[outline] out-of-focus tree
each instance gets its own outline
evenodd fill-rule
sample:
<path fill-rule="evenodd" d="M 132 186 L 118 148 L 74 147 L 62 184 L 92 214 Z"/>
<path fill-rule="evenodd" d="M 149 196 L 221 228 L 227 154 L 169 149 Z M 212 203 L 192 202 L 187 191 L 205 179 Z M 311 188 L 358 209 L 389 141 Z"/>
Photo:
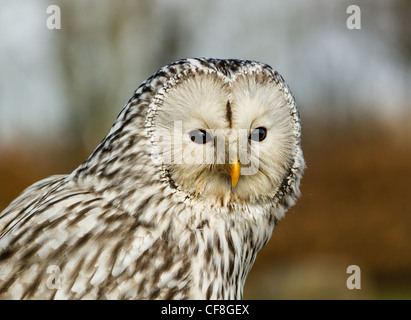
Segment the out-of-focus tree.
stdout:
<path fill-rule="evenodd" d="M 397 58 L 397 63 L 402 66 L 403 71 L 402 76 L 405 88 L 409 88 L 411 85 L 409 74 L 411 73 L 411 26 L 410 22 L 411 14 L 411 1 L 407 0 L 394 0 L 389 2 L 383 1 L 378 1 L 377 3 L 371 2 L 367 4 L 366 9 L 369 11 L 366 23 L 370 32 L 386 43 L 387 47 L 395 51 L 393 58 Z M 411 101 L 411 92 L 406 89 L 406 97 L 405 101 Z M 411 105 L 408 112 L 411 115 Z"/>
<path fill-rule="evenodd" d="M 411 17 L 411 1 L 407 0 L 396 0 L 392 2 L 392 13 L 394 18 L 393 31 L 391 41 L 388 34 L 387 40 L 393 43 L 402 57 L 404 58 L 404 62 L 411 66 L 411 25 L 410 21 Z"/>
<path fill-rule="evenodd" d="M 143 54 L 144 39 L 140 39 L 144 29 L 144 23 L 151 13 L 151 6 L 149 1 L 142 1 L 134 2 L 124 1 L 120 4 L 116 4 L 106 1 L 100 1 L 98 5 L 87 2 L 73 1 L 61 3 L 62 23 L 62 29 L 55 33 L 56 53 L 59 58 L 61 69 L 61 76 L 64 80 L 67 118 L 63 129 L 67 134 L 67 142 L 89 148 L 96 143 L 95 139 L 101 139 L 108 128 L 108 117 L 112 118 L 119 110 L 118 100 L 122 98 L 124 103 L 124 93 L 127 80 L 125 76 L 129 67 L 131 73 L 144 72 L 141 65 L 128 65 L 127 60 L 123 56 L 128 56 L 127 52 L 133 45 L 137 54 Z M 124 33 L 129 27 L 135 30 L 133 39 L 124 39 Z M 128 96 L 132 89 L 128 88 Z"/>
<path fill-rule="evenodd" d="M 67 117 L 64 129 L 67 141 L 72 146 L 81 146 L 86 155 L 104 137 L 121 108 L 131 96 L 135 88 L 146 78 L 161 66 L 179 57 L 179 52 L 181 47 L 178 17 L 173 11 L 156 23 L 155 2 L 146 0 L 136 1 L 121 0 L 115 3 L 111 1 L 99 1 L 98 5 L 92 3 L 75 0 L 61 3 L 62 27 L 55 35 L 56 50 L 61 68 L 60 73 L 64 81 Z"/>

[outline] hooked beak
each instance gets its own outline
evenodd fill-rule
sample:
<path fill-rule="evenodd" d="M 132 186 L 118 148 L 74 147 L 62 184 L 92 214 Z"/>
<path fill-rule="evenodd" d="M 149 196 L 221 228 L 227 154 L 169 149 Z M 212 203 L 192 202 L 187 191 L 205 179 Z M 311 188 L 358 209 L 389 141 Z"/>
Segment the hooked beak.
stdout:
<path fill-rule="evenodd" d="M 238 160 L 239 159 L 235 159 L 233 163 L 229 165 L 230 170 L 229 171 L 231 178 L 232 186 L 234 187 L 237 185 L 240 174 L 240 164 Z"/>

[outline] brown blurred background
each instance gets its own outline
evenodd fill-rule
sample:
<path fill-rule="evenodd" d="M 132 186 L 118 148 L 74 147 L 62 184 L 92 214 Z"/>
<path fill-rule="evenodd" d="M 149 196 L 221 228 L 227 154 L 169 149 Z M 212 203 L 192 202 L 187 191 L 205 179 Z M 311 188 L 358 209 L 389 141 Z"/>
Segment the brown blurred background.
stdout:
<path fill-rule="evenodd" d="M 357 1 L 361 14 L 361 30 L 350 30 L 346 27 L 348 0 L 337 4 L 321 1 L 310 3 L 302 0 L 282 1 L 147 1 L 99 1 L 98 7 L 94 2 L 68 1 L 23 1 L 2 0 L 0 21 L 0 212 L 27 186 L 50 175 L 70 172 L 89 155 L 108 131 L 123 106 L 140 83 L 163 65 L 180 58 L 198 56 L 253 59 L 268 63 L 280 72 L 289 84 L 296 98 L 303 120 L 303 146 L 307 167 L 302 182 L 302 197 L 277 226 L 269 243 L 260 253 L 246 282 L 245 299 L 411 299 L 411 291 L 411 89 L 411 3 L 407 1 Z M 57 3 L 61 10 L 61 30 L 50 30 L 46 28 L 47 6 Z M 361 290 L 349 290 L 346 285 L 348 265 L 358 265 L 361 269 Z"/>

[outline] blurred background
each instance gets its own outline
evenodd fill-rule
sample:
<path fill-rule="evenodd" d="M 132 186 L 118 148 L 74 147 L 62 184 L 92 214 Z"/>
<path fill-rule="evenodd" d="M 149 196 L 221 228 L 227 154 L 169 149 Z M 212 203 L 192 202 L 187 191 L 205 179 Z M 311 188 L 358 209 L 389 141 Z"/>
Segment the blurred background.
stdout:
<path fill-rule="evenodd" d="M 44 0 L 0 0 L 0 203 L 0 212 L 31 183 L 50 175 L 71 172 L 89 155 L 109 130 L 117 115 L 141 82 L 164 65 L 177 59 L 191 57 L 238 58 L 258 60 L 269 64 L 285 78 L 295 96 L 303 121 L 303 146 L 307 167 L 302 183 L 302 197 L 275 229 L 272 239 L 260 253 L 246 283 L 244 297 L 250 299 L 411 299 L 411 45 L 411 1 L 358 0 L 355 4 L 361 9 L 361 30 L 347 29 L 349 1 L 316 1 L 292 0 L 266 1 L 226 0 L 218 1 L 158 0 L 120 1 Z M 61 12 L 61 30 L 49 30 L 46 26 L 48 5 L 59 5 Z M 361 290 L 349 290 L 346 285 L 348 265 L 358 265 L 361 270 Z"/>

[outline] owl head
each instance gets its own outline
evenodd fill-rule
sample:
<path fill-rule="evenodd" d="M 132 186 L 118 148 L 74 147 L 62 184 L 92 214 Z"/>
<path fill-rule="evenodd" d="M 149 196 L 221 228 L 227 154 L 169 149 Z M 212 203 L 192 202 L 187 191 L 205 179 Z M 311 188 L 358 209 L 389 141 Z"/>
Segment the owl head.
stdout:
<path fill-rule="evenodd" d="M 115 176 L 121 185 L 127 184 L 133 189 L 133 181 L 142 181 L 137 178 L 143 174 L 149 175 L 154 169 L 164 187 L 183 197 L 226 208 L 257 203 L 281 203 L 285 209 L 293 204 L 299 193 L 299 184 L 305 165 L 300 143 L 301 128 L 299 115 L 292 95 L 282 77 L 267 64 L 246 60 L 197 58 L 179 60 L 162 68 L 140 85 L 117 119 L 107 136 L 91 156 L 81 170 L 95 171 L 95 167 L 101 167 L 99 175 L 112 182 Z M 113 148 L 120 156 L 118 165 L 113 165 Z"/>
<path fill-rule="evenodd" d="M 225 60 L 200 58 L 180 60 L 161 69 L 144 83 L 136 92 L 140 98 L 147 92 L 145 126 L 152 148 L 152 161 L 161 168 L 162 175 L 168 186 L 189 197 L 220 204 L 222 206 L 247 203 L 264 200 L 283 200 L 289 195 L 292 199 L 299 194 L 298 187 L 304 164 L 300 143 L 300 121 L 293 97 L 281 76 L 268 65 L 252 61 L 231 59 Z"/>

